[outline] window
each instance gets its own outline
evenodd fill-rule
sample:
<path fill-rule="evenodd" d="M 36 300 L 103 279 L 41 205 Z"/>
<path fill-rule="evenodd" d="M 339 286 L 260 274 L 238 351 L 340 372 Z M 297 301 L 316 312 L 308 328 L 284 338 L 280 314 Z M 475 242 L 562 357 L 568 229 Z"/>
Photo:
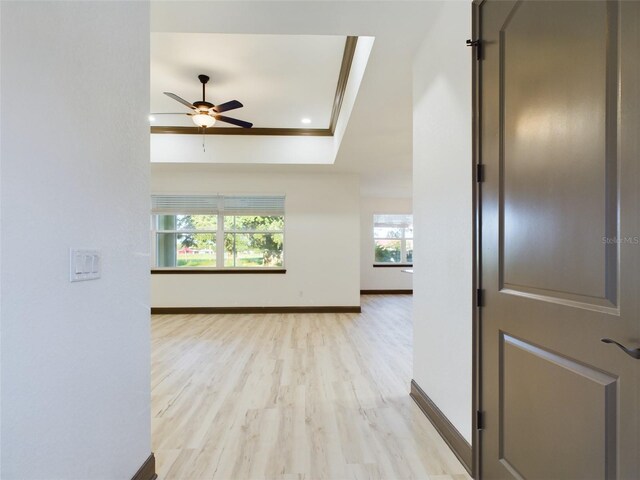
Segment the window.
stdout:
<path fill-rule="evenodd" d="M 157 267 L 216 267 L 216 257 L 217 215 L 174 215 L 160 214 L 155 216 L 156 230 Z"/>
<path fill-rule="evenodd" d="M 384 214 L 382 215 L 375 215 L 373 220 L 374 224 L 373 232 L 375 249 L 374 250 L 374 264 L 411 264 L 413 261 L 413 224 L 412 215 L 396 215 Z"/>
<path fill-rule="evenodd" d="M 158 195 L 152 197 L 152 219 L 155 259 L 154 266 L 158 268 L 284 268 L 284 196 L 180 196 Z"/>

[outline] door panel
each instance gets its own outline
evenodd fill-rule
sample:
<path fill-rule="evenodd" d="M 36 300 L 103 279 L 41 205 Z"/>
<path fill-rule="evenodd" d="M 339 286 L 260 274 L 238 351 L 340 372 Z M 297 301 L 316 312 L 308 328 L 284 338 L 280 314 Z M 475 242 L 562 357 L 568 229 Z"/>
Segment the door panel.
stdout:
<path fill-rule="evenodd" d="M 485 165 L 485 181 L 480 188 L 480 279 L 486 300 L 480 314 L 480 404 L 485 413 L 485 428 L 481 433 L 480 475 L 484 478 L 573 479 L 640 479 L 639 407 L 640 362 L 600 340 L 608 336 L 633 347 L 640 346 L 640 140 L 640 2 L 487 0 L 480 7 L 480 31 L 484 55 L 479 66 L 479 161 Z"/>
<path fill-rule="evenodd" d="M 616 122 L 607 127 L 607 104 L 616 104 L 616 89 L 607 89 L 607 68 L 615 75 L 617 64 L 615 60 L 607 63 L 607 47 L 615 49 L 618 28 L 607 28 L 607 5 L 602 2 L 589 2 L 577 10 L 570 4 L 557 5 L 546 2 L 516 3 L 500 32 L 502 89 L 500 95 L 502 116 L 500 130 L 504 146 L 502 156 L 504 257 L 503 270 L 504 287 L 523 292 L 535 291 L 558 298 L 566 298 L 567 294 L 581 297 L 587 302 L 615 301 L 615 245 L 603 249 L 602 238 L 616 235 L 616 196 L 607 201 L 607 191 L 616 191 Z M 557 244 L 549 249 L 551 241 Z M 607 262 L 608 254 L 613 261 Z"/>
<path fill-rule="evenodd" d="M 500 401 L 500 455 L 506 468 L 526 479 L 600 478 L 597 472 L 602 473 L 615 462 L 615 432 L 617 379 L 594 368 L 548 351 L 503 333 L 501 337 L 500 387 L 502 394 Z M 581 439 L 584 448 L 576 448 L 575 439 Z M 609 440 L 602 449 L 602 440 L 609 436 Z"/>

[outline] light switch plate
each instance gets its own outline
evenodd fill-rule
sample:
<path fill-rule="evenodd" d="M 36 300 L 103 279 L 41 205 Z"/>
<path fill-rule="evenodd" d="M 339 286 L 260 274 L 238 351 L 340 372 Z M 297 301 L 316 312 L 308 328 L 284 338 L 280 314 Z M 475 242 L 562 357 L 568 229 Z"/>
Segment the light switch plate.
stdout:
<path fill-rule="evenodd" d="M 75 282 L 99 279 L 101 275 L 101 254 L 99 250 L 79 249 L 70 249 L 70 281 Z"/>

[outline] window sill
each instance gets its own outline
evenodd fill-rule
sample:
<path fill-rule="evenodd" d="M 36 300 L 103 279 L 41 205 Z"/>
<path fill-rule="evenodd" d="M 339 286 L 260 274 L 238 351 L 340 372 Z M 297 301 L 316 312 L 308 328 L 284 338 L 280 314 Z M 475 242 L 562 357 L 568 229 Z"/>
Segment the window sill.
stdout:
<path fill-rule="evenodd" d="M 413 263 L 391 263 L 387 264 L 373 264 L 374 269 L 375 268 L 402 268 L 413 267 Z"/>
<path fill-rule="evenodd" d="M 186 268 L 160 268 L 156 269 L 151 269 L 151 275 L 160 274 L 167 274 L 171 275 L 176 274 L 180 275 L 181 274 L 286 274 L 286 269 L 274 268 L 268 268 L 258 269 L 254 268 L 232 269 L 228 268 L 224 269 L 187 268 Z"/>

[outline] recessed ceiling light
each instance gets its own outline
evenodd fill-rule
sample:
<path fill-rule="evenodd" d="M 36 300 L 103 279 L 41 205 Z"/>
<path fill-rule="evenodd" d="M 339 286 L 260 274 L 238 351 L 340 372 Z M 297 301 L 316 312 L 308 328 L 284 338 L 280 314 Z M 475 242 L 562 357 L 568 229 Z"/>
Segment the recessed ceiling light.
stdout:
<path fill-rule="evenodd" d="M 148 118 L 149 121 L 151 122 L 155 121 L 155 117 L 153 115 L 149 115 Z"/>
<path fill-rule="evenodd" d="M 309 118 L 302 118 L 301 121 L 303 124 L 309 124 L 311 123 L 311 119 Z"/>

